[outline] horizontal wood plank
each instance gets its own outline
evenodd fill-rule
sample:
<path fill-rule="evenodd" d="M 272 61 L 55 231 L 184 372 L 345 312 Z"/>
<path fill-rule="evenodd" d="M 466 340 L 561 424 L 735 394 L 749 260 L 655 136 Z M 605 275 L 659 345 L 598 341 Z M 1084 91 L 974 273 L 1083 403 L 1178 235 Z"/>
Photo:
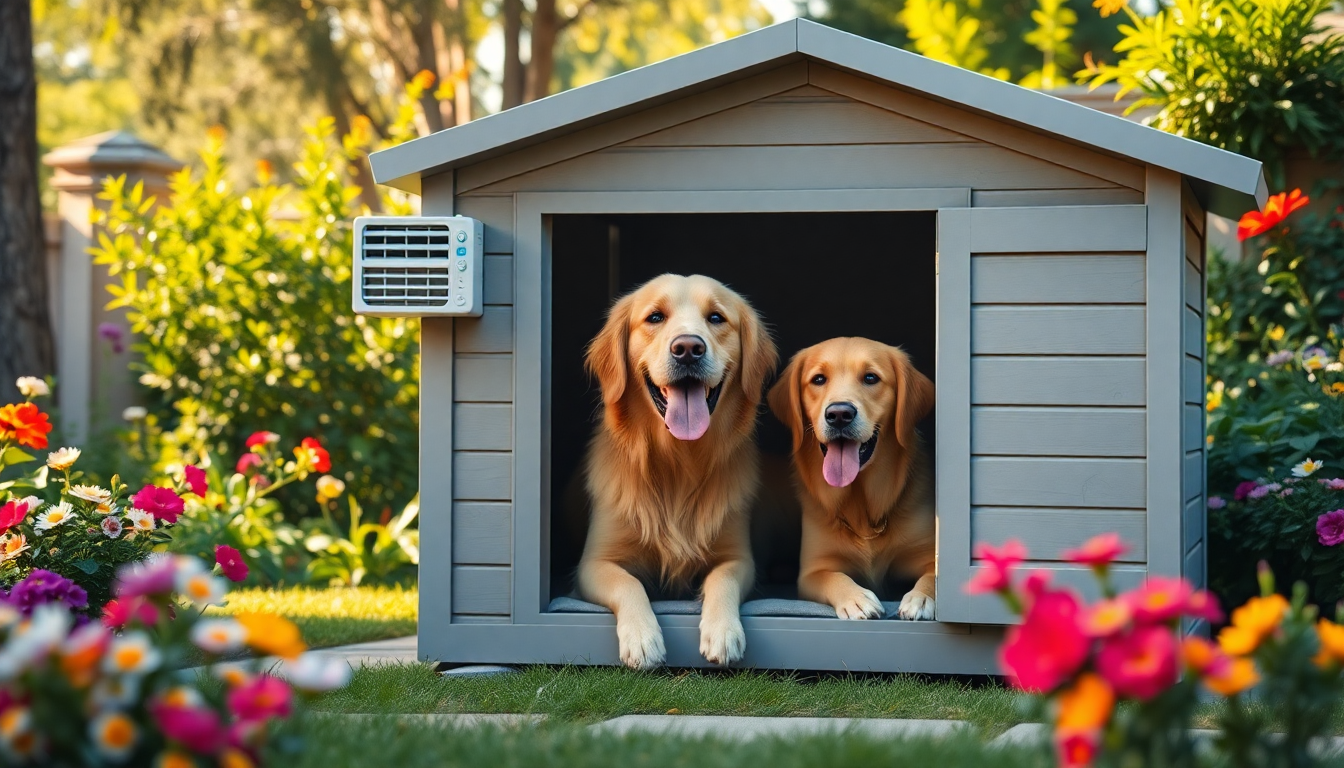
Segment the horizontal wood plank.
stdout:
<path fill-rule="evenodd" d="M 511 614 L 511 569 L 504 567 L 472 566 L 454 566 L 452 578 L 452 610 L 454 614 L 507 615 Z"/>
<path fill-rule="evenodd" d="M 508 404 L 456 403 L 453 412 L 453 449 L 458 450 L 506 451 L 513 449 L 513 406 Z"/>
<path fill-rule="evenodd" d="M 513 359 L 511 355 L 457 355 L 454 359 L 454 387 L 453 394 L 455 402 L 511 402 L 513 398 Z"/>
<path fill-rule="evenodd" d="M 451 624 L 501 624 L 505 625 L 513 623 L 509 616 L 474 615 L 470 614 L 453 614 Z"/>
<path fill-rule="evenodd" d="M 454 500 L 489 500 L 510 501 L 512 497 L 512 467 L 513 457 L 511 453 L 485 453 L 456 451 L 452 458 L 453 496 Z"/>
<path fill-rule="evenodd" d="M 459 196 L 455 201 L 458 214 L 483 221 L 484 254 L 512 254 L 514 241 L 514 198 L 510 195 L 502 196 Z"/>
<path fill-rule="evenodd" d="M 1183 347 L 1186 354 L 1191 357 L 1203 359 L 1205 342 L 1203 321 L 1201 317 L 1190 309 L 1186 308 L 1183 313 Z"/>
<path fill-rule="evenodd" d="M 626 142 L 624 146 L 730 146 L 932 143 L 973 141 L 967 136 L 838 95 L 797 97 L 788 98 L 772 97 L 694 120 Z"/>
<path fill-rule="evenodd" d="M 509 306 L 484 306 L 481 318 L 461 317 L 455 319 L 455 351 L 461 353 L 500 353 L 513 351 L 513 308 Z"/>
<path fill-rule="evenodd" d="M 1020 540 L 1029 552 L 1028 559 L 1035 561 L 1059 561 L 1063 551 L 1080 545 L 1091 537 L 1108 532 L 1117 533 L 1128 549 L 1119 562 L 1146 563 L 1146 513 L 1137 510 L 1083 509 L 1032 509 L 1008 507 L 974 507 L 972 511 L 972 537 L 975 544 L 985 543 L 997 546 L 1012 538 Z"/>
<path fill-rule="evenodd" d="M 1183 385 L 1185 401 L 1193 404 L 1202 405 L 1204 401 L 1205 385 L 1205 375 L 1202 361 L 1188 356 L 1183 359 Z"/>
<path fill-rule="evenodd" d="M 1146 453 L 1146 413 L 1144 409 L 1094 408 L 1050 408 L 990 407 L 979 406 L 972 409 L 971 448 L 974 455 L 1112 457 L 1144 457 Z"/>
<path fill-rule="evenodd" d="M 979 209 L 972 228 L 970 249 L 973 254 L 1058 252 L 1069 253 L 1108 252 L 1141 252 L 1147 250 L 1147 207 L 1143 205 L 1121 206 L 1068 206 L 1025 208 L 993 208 Z"/>
<path fill-rule="evenodd" d="M 454 502 L 452 514 L 452 563 L 460 565 L 468 564 L 511 565 L 512 535 L 512 505 L 507 503 Z"/>
<path fill-rule="evenodd" d="M 513 257 L 508 255 L 488 255 L 483 258 L 482 273 L 482 287 L 483 303 L 489 305 L 509 305 L 513 304 L 514 288 Z"/>
<path fill-rule="evenodd" d="M 1205 416 L 1203 408 L 1198 405 L 1188 403 L 1184 406 L 1183 423 L 1183 443 L 1185 451 L 1202 450 L 1205 446 Z"/>
<path fill-rule="evenodd" d="M 1198 498 L 1187 501 L 1183 516 L 1183 551 L 1188 552 L 1194 544 L 1205 539 L 1207 506 L 1203 498 Z"/>
<path fill-rule="evenodd" d="M 1039 307 L 981 306 L 972 307 L 972 350 L 973 354 L 1080 355 L 1135 355 L 1144 353 L 1146 344 L 1145 309 L 1140 306 L 1093 306 Z"/>
<path fill-rule="evenodd" d="M 1084 255 L 1045 255 L 973 256 L 971 263 L 971 293 L 973 303 L 1022 304 L 1090 304 L 1145 303 L 1145 257 L 1140 254 L 1088 254 Z"/>
<path fill-rule="evenodd" d="M 971 398 L 974 405 L 1017 405 L 1144 406 L 1146 399 L 1146 362 L 1141 358 L 1029 357 L 1009 357 L 975 356 L 971 364 Z"/>
<path fill-rule="evenodd" d="M 701 147 L 687 148 L 627 147 L 609 148 L 510 178 L 485 187 L 482 191 L 620 191 L 679 190 L 694 191 L 748 189 L 768 190 L 931 187 L 1009 188 L 1091 188 L 1112 186 L 1104 180 L 994 146 L 978 143 L 878 145 Z"/>
<path fill-rule="evenodd" d="M 1012 189 L 998 190 L 978 189 L 973 192 L 972 207 L 1026 207 L 1094 205 L 1131 205 L 1144 203 L 1144 195 L 1141 191 L 1124 187 L 1111 188 L 1046 190 L 1026 190 Z"/>
<path fill-rule="evenodd" d="M 1184 497 L 1187 500 L 1199 498 L 1203 496 L 1205 489 L 1205 456 L 1202 450 L 1187 453 L 1183 459 L 1182 478 Z"/>
<path fill-rule="evenodd" d="M 973 457 L 971 461 L 972 504 L 976 506 L 1085 507 L 1128 509 L 1144 509 L 1146 502 L 1146 464 L 1144 460 L 1129 459 Z"/>

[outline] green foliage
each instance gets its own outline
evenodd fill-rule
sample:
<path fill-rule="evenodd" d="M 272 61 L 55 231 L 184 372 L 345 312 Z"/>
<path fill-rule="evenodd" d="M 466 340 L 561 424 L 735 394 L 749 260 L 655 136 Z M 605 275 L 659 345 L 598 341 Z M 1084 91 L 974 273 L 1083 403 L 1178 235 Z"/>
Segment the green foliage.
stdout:
<path fill-rule="evenodd" d="M 324 507 L 323 521 L 309 530 L 304 546 L 315 555 L 308 568 L 310 580 L 332 586 L 358 587 L 366 580 L 378 583 L 391 583 L 414 579 L 414 568 L 419 562 L 419 531 L 410 527 L 420 512 L 418 493 L 395 519 L 387 523 L 363 523 L 363 510 L 353 496 L 348 498 L 350 512 L 348 531 L 344 537 Z"/>
<path fill-rule="evenodd" d="M 982 73 L 998 79 L 1008 79 L 1009 73 L 1005 68 L 988 68 L 989 51 L 981 34 L 981 22 L 975 12 L 979 10 L 979 0 L 969 0 L 965 9 L 950 0 L 907 0 L 899 17 L 908 32 L 915 51 L 931 59 Z"/>
<path fill-rule="evenodd" d="M 202 173 L 184 171 L 172 178 L 172 197 L 161 206 L 123 178 L 109 181 L 100 197 L 109 203 L 95 260 L 121 279 L 110 307 L 127 307 L 139 342 L 141 382 L 159 393 L 150 408 L 178 440 L 175 450 L 160 456 L 160 464 L 189 463 L 205 453 L 228 455 L 238 452 L 244 436 L 257 429 L 317 437 L 332 450 L 333 464 L 375 504 L 383 508 L 414 494 L 417 462 L 417 322 L 356 316 L 350 311 L 351 230 L 359 190 L 347 183 L 351 158 L 360 148 L 358 140 L 335 143 L 330 119 L 311 128 L 294 171 L 296 186 L 273 185 L 263 170 L 257 186 L 240 192 L 232 189 L 220 133 L 214 133 L 201 155 Z M 303 511 L 308 499 L 291 494 L 282 499 L 285 510 Z"/>
<path fill-rule="evenodd" d="M 1303 148 L 1316 157 L 1333 157 L 1344 151 L 1344 36 L 1326 32 L 1316 18 L 1332 6 L 1331 0 L 1178 0 L 1147 19 L 1126 8 L 1131 24 L 1120 27 L 1124 37 L 1115 49 L 1125 57 L 1114 65 L 1100 65 L 1078 74 L 1094 86 L 1115 80 L 1125 91 L 1138 90 L 1145 96 L 1132 107 L 1157 106 L 1160 111 L 1149 121 L 1152 126 L 1265 161 L 1274 186 L 1282 186 L 1286 154 Z"/>
<path fill-rule="evenodd" d="M 1064 0 L 1039 0 L 1039 7 L 1030 14 L 1036 27 L 1024 35 L 1024 40 L 1042 53 L 1042 65 L 1040 70 L 1031 73 L 1020 82 L 1026 87 L 1053 89 L 1068 83 L 1068 78 L 1060 73 L 1062 66 L 1073 62 L 1075 54 L 1070 41 L 1073 33 L 1073 26 L 1077 21 L 1077 14 L 1067 6 Z"/>

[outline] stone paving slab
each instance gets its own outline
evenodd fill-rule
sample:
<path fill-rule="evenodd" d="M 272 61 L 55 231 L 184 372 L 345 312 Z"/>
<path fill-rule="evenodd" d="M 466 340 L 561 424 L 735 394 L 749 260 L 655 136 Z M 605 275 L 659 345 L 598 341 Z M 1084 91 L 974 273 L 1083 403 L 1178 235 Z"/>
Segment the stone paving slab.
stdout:
<path fill-rule="evenodd" d="M 462 729 L 489 726 L 504 728 L 517 728 L 534 726 L 543 723 L 546 719 L 545 714 L 461 714 L 439 713 L 424 714 L 328 713 L 319 711 L 312 714 L 318 716 L 378 722 L 395 722 L 419 725 L 429 725 Z"/>
<path fill-rule="evenodd" d="M 417 662 L 417 638 L 413 636 L 405 637 L 327 648 L 315 649 L 315 652 L 331 655 L 346 660 L 353 666 L 366 666 L 372 664 L 398 662 Z"/>
<path fill-rule="evenodd" d="M 951 720 L 908 720 L 867 718 L 777 717 L 650 715 L 625 715 L 590 726 L 594 731 L 619 735 L 636 732 L 696 737 L 710 736 L 744 741 L 762 737 L 795 737 L 850 732 L 881 738 L 916 737 L 947 737 L 971 726 L 963 722 Z"/>

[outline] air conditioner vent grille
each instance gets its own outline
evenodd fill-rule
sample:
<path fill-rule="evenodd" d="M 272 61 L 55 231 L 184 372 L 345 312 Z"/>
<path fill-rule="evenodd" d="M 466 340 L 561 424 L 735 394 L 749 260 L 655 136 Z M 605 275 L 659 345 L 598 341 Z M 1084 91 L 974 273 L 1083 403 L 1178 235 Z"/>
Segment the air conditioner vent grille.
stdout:
<path fill-rule="evenodd" d="M 366 304 L 380 306 L 444 306 L 449 303 L 451 276 L 449 268 L 423 267 L 393 267 L 365 266 L 362 275 L 362 294 Z"/>
<path fill-rule="evenodd" d="M 365 227 L 363 234 L 364 258 L 426 258 L 449 257 L 453 246 L 452 235 L 449 227 L 445 225 L 384 225 Z"/>

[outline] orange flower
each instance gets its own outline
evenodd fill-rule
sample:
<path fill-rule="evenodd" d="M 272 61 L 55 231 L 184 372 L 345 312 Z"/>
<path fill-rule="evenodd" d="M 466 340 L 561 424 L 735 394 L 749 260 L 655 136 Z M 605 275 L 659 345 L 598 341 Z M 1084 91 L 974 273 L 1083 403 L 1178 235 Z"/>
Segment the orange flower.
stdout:
<path fill-rule="evenodd" d="M 1094 0 L 1093 7 L 1098 8 L 1102 17 L 1104 18 L 1115 14 L 1128 5 L 1128 0 Z"/>
<path fill-rule="evenodd" d="M 1320 644 L 1320 650 L 1313 660 L 1317 665 L 1323 667 L 1332 662 L 1339 664 L 1344 664 L 1344 627 L 1323 618 L 1317 623 L 1317 633 Z"/>
<path fill-rule="evenodd" d="M 256 170 L 258 180 L 263 184 L 268 184 L 275 178 L 274 165 L 268 160 L 263 158 L 256 161 Z"/>
<path fill-rule="evenodd" d="M 207 130 L 207 136 L 210 141 L 216 144 L 223 144 L 227 136 L 227 130 L 221 125 L 216 124 Z"/>
<path fill-rule="evenodd" d="M 47 414 L 41 412 L 37 405 L 30 402 L 0 406 L 0 441 L 16 440 L 18 444 L 37 449 L 44 449 L 48 447 L 47 435 L 53 428 Z"/>
<path fill-rule="evenodd" d="M 426 69 L 418 72 L 412 79 L 412 84 L 422 91 L 427 89 L 434 85 L 436 78 L 434 73 Z"/>
<path fill-rule="evenodd" d="M 1265 233 L 1284 221 L 1290 214 L 1310 203 L 1310 197 L 1302 194 L 1300 189 L 1295 189 L 1288 193 L 1280 193 L 1269 198 L 1263 212 L 1251 211 L 1243 215 L 1238 224 L 1238 237 L 1240 241 Z"/>
<path fill-rule="evenodd" d="M 1182 659 L 1187 668 L 1200 675 L 1218 672 L 1229 663 L 1228 657 L 1213 643 L 1199 636 L 1190 636 L 1183 640 L 1181 648 Z"/>
<path fill-rule="evenodd" d="M 1287 600 L 1279 594 L 1273 594 L 1266 597 L 1256 597 L 1248 600 L 1246 604 L 1232 612 L 1232 623 L 1220 632 L 1218 641 L 1223 651 L 1232 656 L 1244 656 L 1253 652 L 1265 638 L 1278 627 L 1289 607 Z"/>
<path fill-rule="evenodd" d="M 1120 598 L 1108 600 L 1103 600 L 1085 612 L 1082 619 L 1082 626 L 1084 633 L 1091 637 L 1107 637 L 1120 631 L 1129 624 L 1134 615 L 1129 602 Z"/>
<path fill-rule="evenodd" d="M 1257 684 L 1260 680 L 1259 674 L 1253 661 L 1247 658 L 1235 658 L 1225 665 L 1221 672 L 1204 676 L 1203 682 L 1212 691 L 1226 697 L 1233 696 Z"/>
<path fill-rule="evenodd" d="M 256 651 L 292 660 L 301 655 L 307 648 L 296 625 L 284 618 L 273 614 L 244 613 L 236 616 L 236 620 L 247 630 L 246 643 Z"/>
<path fill-rule="evenodd" d="M 1073 686 L 1061 693 L 1058 701 L 1059 707 L 1056 718 L 1056 726 L 1060 731 L 1087 730 L 1101 728 L 1108 722 L 1115 704 L 1115 696 L 1112 688 L 1105 680 L 1095 673 L 1087 672 L 1079 676 Z"/>

